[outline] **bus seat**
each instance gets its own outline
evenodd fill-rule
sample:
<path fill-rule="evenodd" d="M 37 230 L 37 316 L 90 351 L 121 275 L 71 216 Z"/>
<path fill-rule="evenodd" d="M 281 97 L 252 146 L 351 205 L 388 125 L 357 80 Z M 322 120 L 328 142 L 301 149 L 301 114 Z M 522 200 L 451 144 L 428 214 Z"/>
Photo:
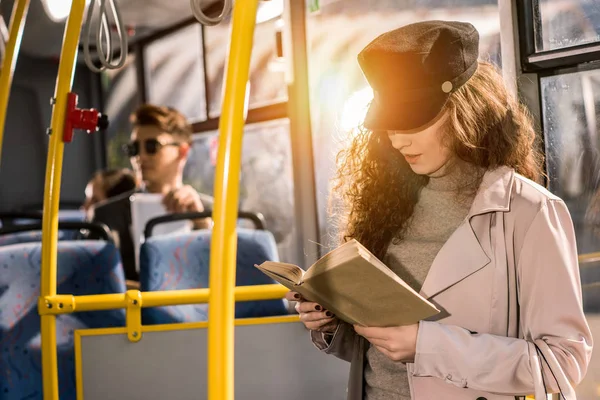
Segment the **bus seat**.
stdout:
<path fill-rule="evenodd" d="M 23 224 L 14 224 L 0 229 L 0 247 L 19 243 L 42 242 L 42 225 L 40 220 L 33 223 Z M 68 240 L 85 239 L 84 235 L 81 234 L 82 230 L 94 234 L 94 238 L 97 238 L 108 241 L 112 241 L 112 236 L 107 226 L 102 224 L 76 221 L 59 221 L 58 226 L 58 240 Z"/>
<path fill-rule="evenodd" d="M 22 232 L 7 234 L 0 234 L 0 247 L 15 244 L 35 242 L 42 242 L 42 232 L 39 230 L 35 231 L 30 231 Z M 58 231 L 58 240 L 65 240 L 65 231 Z"/>
<path fill-rule="evenodd" d="M 140 285 L 142 291 L 158 291 L 184 289 L 205 288 L 209 286 L 209 267 L 211 230 L 200 230 L 189 233 L 165 235 L 147 238 L 140 251 Z M 267 260 L 278 261 L 278 253 L 273 235 L 269 231 L 238 228 L 238 235 L 236 277 L 236 286 L 272 284 L 275 282 L 255 268 L 253 264 L 260 264 Z M 208 317 L 208 304 L 196 304 L 142 309 L 143 324 L 164 324 L 168 323 L 206 321 Z M 286 303 L 283 299 L 263 301 L 242 302 L 236 303 L 235 314 L 236 318 L 262 317 L 287 314 Z"/>
<path fill-rule="evenodd" d="M 41 208 L 40 210 L 26 211 L 0 211 L 0 228 L 3 225 L 17 225 L 34 223 L 42 220 L 43 214 Z M 58 212 L 58 217 L 59 221 L 68 222 L 83 222 L 87 220 L 86 212 L 83 210 L 60 209 Z"/>
<path fill-rule="evenodd" d="M 28 399 L 42 399 L 42 389 L 40 319 L 37 308 L 37 302 L 40 292 L 41 243 L 25 243 L 0 247 L 0 348 L 2 352 L 0 359 L 0 398 L 5 400 Z M 125 282 L 118 250 L 112 243 L 103 241 L 63 241 L 58 243 L 58 260 L 57 293 L 80 295 L 94 294 L 119 293 L 125 292 Z M 84 312 L 57 316 L 57 344 L 60 399 L 76 399 L 73 336 L 74 329 L 125 326 L 125 310 L 112 310 L 110 311 Z"/>
<path fill-rule="evenodd" d="M 0 229 L 16 225 L 28 225 L 41 224 L 43 215 L 41 211 L 34 211 L 0 212 Z M 33 242 L 41 241 L 42 234 L 40 229 L 39 231 L 7 235 L 0 233 L 0 246 L 11 244 Z M 74 210 L 66 209 L 64 210 L 59 210 L 58 216 L 59 222 L 71 222 L 82 223 L 86 221 L 86 215 L 84 210 Z M 79 232 L 73 229 L 67 229 L 65 230 L 59 230 L 59 240 L 77 240 Z"/>
<path fill-rule="evenodd" d="M 82 210 L 74 210 L 67 209 L 63 210 L 58 210 L 58 217 L 59 221 L 66 222 L 83 222 L 87 220 L 86 212 Z M 34 223 L 40 220 L 42 216 L 42 210 L 38 211 L 32 212 L 31 211 L 32 217 L 26 217 L 22 218 L 14 219 L 14 224 L 25 224 Z"/>

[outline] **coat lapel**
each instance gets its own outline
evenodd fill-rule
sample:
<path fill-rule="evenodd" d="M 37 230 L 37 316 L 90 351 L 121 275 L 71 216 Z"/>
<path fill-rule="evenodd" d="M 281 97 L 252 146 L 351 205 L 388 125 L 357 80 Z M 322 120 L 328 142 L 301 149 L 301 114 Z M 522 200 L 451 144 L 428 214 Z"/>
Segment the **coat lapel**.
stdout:
<path fill-rule="evenodd" d="M 476 236 L 471 227 L 470 223 L 465 221 L 461 224 L 444 245 L 436 256 L 422 287 L 420 294 L 426 298 L 432 297 L 459 282 L 480 269 L 489 264 L 490 260 L 482 248 Z"/>
<path fill-rule="evenodd" d="M 430 298 L 458 283 L 487 265 L 491 262 L 491 244 L 483 242 L 490 237 L 485 232 L 490 229 L 490 213 L 500 211 L 508 211 L 510 207 L 510 202 L 514 173 L 512 169 L 505 167 L 500 168 L 486 172 L 473 202 L 467 218 L 450 237 L 437 254 L 421 289 L 420 294 L 426 298 Z"/>

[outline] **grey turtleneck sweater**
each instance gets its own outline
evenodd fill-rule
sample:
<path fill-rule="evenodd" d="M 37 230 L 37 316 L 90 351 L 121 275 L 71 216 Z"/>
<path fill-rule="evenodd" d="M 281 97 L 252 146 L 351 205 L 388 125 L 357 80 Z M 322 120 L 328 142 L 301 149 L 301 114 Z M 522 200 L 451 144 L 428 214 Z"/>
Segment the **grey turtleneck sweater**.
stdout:
<path fill-rule="evenodd" d="M 463 168 L 461 173 L 455 168 L 452 173 L 439 177 L 430 177 L 430 181 L 421 191 L 413 215 L 408 221 L 403 240 L 398 243 L 392 243 L 388 248 L 384 263 L 415 290 L 419 291 L 438 252 L 451 235 L 466 217 L 474 197 L 473 189 L 459 195 L 458 189 L 465 186 L 465 181 L 472 181 L 475 174 L 466 174 Z M 365 376 L 365 400 L 410 400 L 410 393 L 405 363 L 391 361 L 374 347 L 370 346 L 366 355 Z"/>

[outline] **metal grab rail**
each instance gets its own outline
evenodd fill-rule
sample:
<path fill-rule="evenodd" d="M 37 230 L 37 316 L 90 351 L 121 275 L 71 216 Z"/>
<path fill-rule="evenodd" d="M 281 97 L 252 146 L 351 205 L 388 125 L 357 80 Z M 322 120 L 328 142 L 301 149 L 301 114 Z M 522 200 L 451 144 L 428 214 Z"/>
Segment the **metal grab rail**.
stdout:
<path fill-rule="evenodd" d="M 126 293 L 116 293 L 114 294 L 88 295 L 77 296 L 62 294 L 40 298 L 40 309 L 43 314 L 66 314 L 76 312 L 85 312 L 128 308 L 128 298 Z M 141 299 L 140 304 L 141 308 L 207 303 L 210 295 L 210 289 L 189 289 L 183 290 L 140 292 L 134 296 Z M 281 285 L 277 284 L 270 285 L 240 286 L 235 288 L 234 295 L 236 301 L 252 301 L 281 299 L 289 290 Z M 49 303 L 53 307 L 48 307 Z"/>
<path fill-rule="evenodd" d="M 42 257 L 40 297 L 55 296 L 57 284 L 57 252 L 58 230 L 58 216 L 64 145 L 63 136 L 67 106 L 67 96 L 71 89 L 75 70 L 75 65 L 85 6 L 85 0 L 72 0 L 70 12 L 67 20 L 61 52 L 56 86 L 54 95 L 55 101 L 52 114 L 50 138 L 46 168 L 44 196 L 42 246 Z M 51 314 L 44 314 L 40 311 L 41 324 L 43 392 L 45 400 L 58 400 L 58 392 L 57 344 L 56 339 L 56 316 Z"/>
<path fill-rule="evenodd" d="M 147 239 L 151 237 L 153 229 L 158 225 L 171 222 L 183 220 L 188 220 L 210 218 L 212 217 L 212 211 L 208 210 L 201 212 L 191 212 L 172 214 L 156 217 L 151 219 L 146 223 L 144 231 L 144 238 Z M 247 219 L 252 221 L 256 230 L 265 230 L 266 222 L 262 213 L 238 211 L 238 219 Z"/>
<path fill-rule="evenodd" d="M 2 149 L 7 110 L 10 92 L 11 87 L 18 54 L 20 47 L 25 21 L 29 7 L 30 0 L 17 0 L 13 6 L 9 28 L 9 35 L 1 71 L 0 72 L 0 162 L 2 158 Z"/>
<path fill-rule="evenodd" d="M 236 226 L 239 190 L 242 139 L 245 114 L 246 91 L 248 79 L 258 0 L 238 0 L 234 6 L 231 33 L 230 49 L 227 66 L 219 136 L 219 142 L 214 191 L 215 202 L 213 215 L 214 225 L 211 243 L 210 275 L 209 282 L 210 289 L 209 304 L 210 310 L 208 333 L 208 400 L 234 400 L 234 296 L 237 241 Z"/>
<path fill-rule="evenodd" d="M 97 235 L 99 240 L 112 241 L 112 236 L 109 228 L 105 224 L 80 221 L 59 221 L 58 229 L 63 230 L 86 230 Z M 42 230 L 42 222 L 33 223 L 5 226 L 0 229 L 0 236 L 3 235 L 12 234 Z"/>

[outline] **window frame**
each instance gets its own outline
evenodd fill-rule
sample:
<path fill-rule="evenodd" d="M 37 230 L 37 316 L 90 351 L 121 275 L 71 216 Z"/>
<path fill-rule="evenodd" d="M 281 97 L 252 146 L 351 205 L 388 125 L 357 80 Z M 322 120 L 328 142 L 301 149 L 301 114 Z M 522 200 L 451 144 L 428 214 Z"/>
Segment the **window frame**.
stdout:
<path fill-rule="evenodd" d="M 131 47 L 135 47 L 136 61 L 136 71 L 139 99 L 140 103 L 144 103 L 148 101 L 148 84 L 149 78 L 144 56 L 147 46 L 154 42 L 188 27 L 194 24 L 200 24 L 202 35 L 201 39 L 203 73 L 205 85 L 205 91 L 204 91 L 206 110 L 206 118 L 198 120 L 192 124 L 192 130 L 193 134 L 197 134 L 218 129 L 220 117 L 209 117 L 209 111 L 211 95 L 208 83 L 208 77 L 206 69 L 207 62 L 206 61 L 205 27 L 198 22 L 194 17 L 183 21 L 177 24 L 154 33 L 140 39 Z M 262 105 L 249 108 L 246 122 L 247 124 L 285 118 L 289 118 L 288 108 L 289 96 L 287 101 L 278 101 Z"/>
<path fill-rule="evenodd" d="M 533 95 L 525 103 L 530 110 L 537 110 L 534 114 L 536 126 L 539 130 L 540 144 L 545 157 L 545 179 L 544 183 L 547 187 L 552 176 L 549 171 L 546 143 L 548 139 L 545 130 L 543 104 L 542 79 L 549 77 L 588 71 L 595 70 L 600 71 L 600 40 L 594 42 L 563 48 L 545 51 L 536 51 L 536 40 L 543 36 L 537 35 L 536 26 L 543 27 L 538 23 L 541 17 L 539 13 L 539 0 L 507 0 L 516 10 L 514 22 L 517 26 L 519 53 L 520 59 L 517 63 L 518 70 L 517 75 L 518 91 L 522 99 L 525 92 Z M 598 253 L 578 254 L 584 257 Z"/>
<path fill-rule="evenodd" d="M 519 30 L 519 43 L 521 59 L 521 67 L 524 72 L 536 72 L 551 69 L 571 67 L 586 63 L 593 62 L 600 58 L 600 40 L 588 43 L 556 49 L 540 51 L 536 50 L 536 42 L 542 38 L 542 32 L 539 32 L 543 27 L 541 23 L 540 6 L 539 0 L 515 0 L 517 9 L 517 14 Z"/>

